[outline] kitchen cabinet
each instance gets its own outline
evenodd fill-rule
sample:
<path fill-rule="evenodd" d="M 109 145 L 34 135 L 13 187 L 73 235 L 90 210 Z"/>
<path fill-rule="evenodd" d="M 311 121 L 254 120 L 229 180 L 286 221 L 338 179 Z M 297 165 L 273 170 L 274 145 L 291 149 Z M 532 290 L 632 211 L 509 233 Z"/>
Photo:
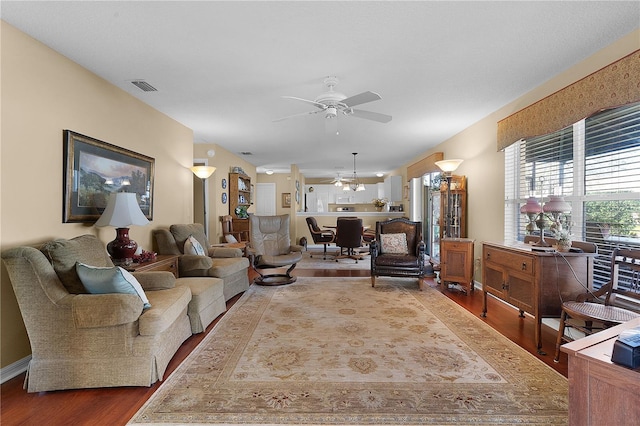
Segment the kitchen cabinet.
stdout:
<path fill-rule="evenodd" d="M 579 245 L 584 253 L 563 253 L 534 251 L 531 245 L 520 243 L 501 244 L 484 242 L 482 248 L 482 273 L 483 307 L 481 316 L 487 317 L 487 295 L 490 294 L 518 308 L 520 317 L 524 317 L 525 312 L 531 314 L 535 319 L 535 342 L 539 353 L 544 354 L 541 349 L 541 325 L 543 317 L 560 317 L 562 301 L 575 300 L 578 294 L 584 294 L 593 277 L 593 260 L 596 250 L 595 244 L 573 242 Z"/>
<path fill-rule="evenodd" d="M 390 202 L 400 202 L 403 200 L 402 187 L 402 176 L 388 176 L 384 181 L 384 197 Z"/>

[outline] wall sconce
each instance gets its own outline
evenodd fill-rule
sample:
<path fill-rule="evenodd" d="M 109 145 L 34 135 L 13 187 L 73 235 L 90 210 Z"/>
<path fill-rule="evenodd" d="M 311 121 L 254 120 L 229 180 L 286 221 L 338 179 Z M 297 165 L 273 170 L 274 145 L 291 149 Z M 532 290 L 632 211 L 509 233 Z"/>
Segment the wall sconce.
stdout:
<path fill-rule="evenodd" d="M 149 223 L 139 206 L 135 193 L 117 192 L 119 193 L 111 193 L 108 203 L 102 215 L 94 225 L 98 227 L 107 226 L 112 226 L 116 227 L 116 238 L 107 245 L 107 250 L 111 257 L 114 264 L 127 266 L 131 264 L 133 260 L 133 256 L 137 249 L 137 243 L 129 238 L 129 226 L 134 225 L 143 226 Z"/>
<path fill-rule="evenodd" d="M 447 184 L 447 200 L 445 220 L 445 237 L 459 237 L 459 235 L 452 235 L 452 227 L 454 219 L 451 192 L 451 178 L 453 173 L 463 161 L 462 159 L 453 159 L 449 160 L 441 160 L 434 163 L 440 168 L 446 178 Z M 457 227 L 458 231 L 461 228 Z"/>

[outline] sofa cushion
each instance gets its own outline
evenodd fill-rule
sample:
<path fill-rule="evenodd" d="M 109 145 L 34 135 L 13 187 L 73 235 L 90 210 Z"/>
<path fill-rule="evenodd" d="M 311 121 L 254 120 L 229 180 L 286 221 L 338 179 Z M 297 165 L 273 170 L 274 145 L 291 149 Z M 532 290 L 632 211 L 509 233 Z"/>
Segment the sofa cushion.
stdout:
<path fill-rule="evenodd" d="M 152 306 L 141 315 L 139 321 L 139 331 L 140 335 L 156 335 L 166 330 L 176 322 L 180 316 L 185 314 L 192 296 L 189 287 L 185 286 L 177 286 L 170 289 L 147 292 L 148 297 Z"/>
<path fill-rule="evenodd" d="M 380 234 L 380 247 L 381 253 L 392 254 L 408 254 L 407 238 L 405 233 L 394 233 L 390 234 Z"/>
<path fill-rule="evenodd" d="M 243 257 L 241 258 L 217 258 L 213 259 L 213 266 L 209 269 L 208 274 L 210 276 L 221 278 L 234 274 L 238 272 L 242 271 L 246 272 L 250 265 L 249 260 Z"/>
<path fill-rule="evenodd" d="M 110 259 L 105 247 L 97 237 L 87 234 L 67 240 L 63 239 L 54 240 L 43 245 L 40 250 L 48 258 L 60 280 L 69 293 L 76 294 L 87 293 L 76 271 L 76 262 L 80 262 L 101 267 L 112 267 L 114 266 Z"/>
<path fill-rule="evenodd" d="M 185 254 L 190 254 L 194 255 L 205 256 L 206 254 L 202 246 L 194 236 L 192 234 L 185 240 L 183 252 Z"/>
<path fill-rule="evenodd" d="M 171 233 L 174 237 L 176 243 L 179 247 L 184 248 L 184 244 L 189 236 L 193 236 L 199 242 L 202 247 L 207 249 L 210 245 L 206 236 L 203 225 L 198 223 L 193 224 L 175 224 L 170 226 L 169 229 Z"/>
<path fill-rule="evenodd" d="M 76 270 L 83 285 L 89 293 L 94 294 L 125 293 L 123 294 L 137 294 L 143 302 L 145 310 L 151 307 L 147 297 L 143 289 L 140 284 L 132 274 L 120 267 L 96 267 L 80 263 L 76 263 Z"/>

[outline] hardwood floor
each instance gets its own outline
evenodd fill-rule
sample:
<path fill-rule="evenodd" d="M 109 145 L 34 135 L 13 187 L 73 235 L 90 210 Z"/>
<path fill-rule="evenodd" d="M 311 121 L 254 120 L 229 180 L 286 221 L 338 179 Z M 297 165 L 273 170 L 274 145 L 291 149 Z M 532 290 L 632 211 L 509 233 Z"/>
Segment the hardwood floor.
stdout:
<path fill-rule="evenodd" d="M 30 394 L 21 388 L 26 374 L 22 374 L 1 385 L 0 416 L 0 423 L 5 426 L 14 425 L 124 425 L 163 382 L 159 382 L 150 387 L 130 387 L 59 391 Z M 538 355 L 534 341 L 534 321 L 531 317 L 519 318 L 517 310 L 491 297 L 488 302 L 488 314 L 486 318 L 480 318 L 482 307 L 482 291 L 476 291 L 466 295 L 450 290 L 436 284 L 433 279 L 425 279 L 426 284 L 437 289 L 511 340 L 565 376 L 567 376 L 567 355 L 562 353 L 559 364 L 553 362 L 556 333 L 545 325 L 542 332 L 543 348 L 548 355 Z M 183 344 L 169 364 L 165 377 L 171 373 L 202 340 L 217 322 L 219 318 L 209 326 L 205 332 L 191 337 Z M 296 276 L 327 277 L 369 276 L 369 272 L 360 270 L 296 270 Z M 235 296 L 226 305 L 230 308 L 240 296 Z"/>

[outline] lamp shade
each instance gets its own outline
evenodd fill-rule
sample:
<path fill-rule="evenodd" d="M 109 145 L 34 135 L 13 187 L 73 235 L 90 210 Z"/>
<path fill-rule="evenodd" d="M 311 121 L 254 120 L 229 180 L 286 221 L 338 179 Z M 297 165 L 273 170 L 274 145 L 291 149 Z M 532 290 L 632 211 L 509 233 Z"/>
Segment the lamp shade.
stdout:
<path fill-rule="evenodd" d="M 117 192 L 119 193 L 111 193 L 108 203 L 102 215 L 94 225 L 99 227 L 106 226 L 112 226 L 118 228 L 126 228 L 132 225 L 136 225 L 143 226 L 148 224 L 149 222 L 141 210 L 138 204 L 135 193 Z"/>
<path fill-rule="evenodd" d="M 527 200 L 526 204 L 522 205 L 520 209 L 520 213 L 525 214 L 535 213 L 535 214 L 539 213 L 543 210 L 535 197 L 529 197 Z"/>
<path fill-rule="evenodd" d="M 456 170 L 458 167 L 463 161 L 462 159 L 453 159 L 449 160 L 443 160 L 435 162 L 436 166 L 438 166 L 442 171 L 446 173 L 450 173 Z"/>
<path fill-rule="evenodd" d="M 189 169 L 196 175 L 196 176 L 202 179 L 206 179 L 208 178 L 215 172 L 216 168 L 211 166 L 194 166 Z"/>
<path fill-rule="evenodd" d="M 550 200 L 545 204 L 543 208 L 544 212 L 556 213 L 571 212 L 571 205 L 567 202 L 566 202 L 562 196 L 549 196 Z"/>

